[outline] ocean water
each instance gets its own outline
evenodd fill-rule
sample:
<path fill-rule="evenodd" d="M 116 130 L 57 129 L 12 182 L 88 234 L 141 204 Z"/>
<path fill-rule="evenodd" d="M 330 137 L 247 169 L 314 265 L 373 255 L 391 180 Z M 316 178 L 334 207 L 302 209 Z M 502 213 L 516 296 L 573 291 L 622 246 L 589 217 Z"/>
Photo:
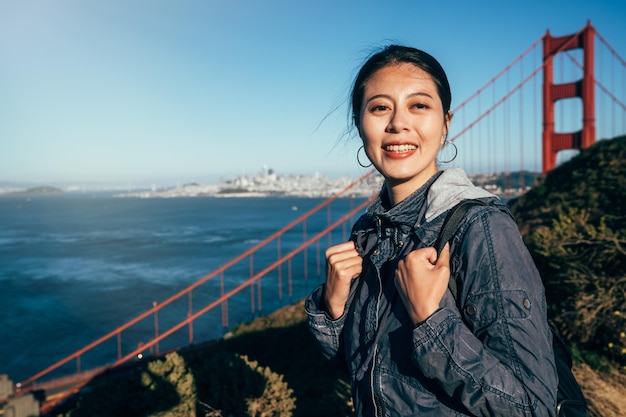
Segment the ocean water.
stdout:
<path fill-rule="evenodd" d="M 0 196 L 0 374 L 7 374 L 15 382 L 24 380 L 127 322 L 228 262 L 321 203 L 324 199 L 279 197 L 257 198 L 216 198 L 208 197 L 161 199 L 116 198 L 107 193 L 77 194 L 38 196 Z M 190 310 L 194 312 L 213 301 L 224 291 L 229 291 L 301 244 L 363 200 L 342 198 L 307 220 L 306 226 L 300 225 L 224 272 L 223 289 L 218 276 L 166 308 L 123 333 L 119 341 L 114 338 L 96 352 L 84 355 L 79 364 L 71 362 L 58 371 L 62 374 L 109 363 L 117 359 L 119 343 L 124 354 L 185 318 Z M 260 285 L 248 287 L 228 301 L 227 308 L 219 305 L 193 324 L 193 342 L 197 343 L 221 337 L 228 328 L 296 301 L 304 296 L 323 280 L 323 251 L 327 246 L 345 240 L 346 228 L 341 228 L 323 239 L 262 279 Z M 161 343 L 159 351 L 190 343 L 190 329 L 183 328 Z"/>

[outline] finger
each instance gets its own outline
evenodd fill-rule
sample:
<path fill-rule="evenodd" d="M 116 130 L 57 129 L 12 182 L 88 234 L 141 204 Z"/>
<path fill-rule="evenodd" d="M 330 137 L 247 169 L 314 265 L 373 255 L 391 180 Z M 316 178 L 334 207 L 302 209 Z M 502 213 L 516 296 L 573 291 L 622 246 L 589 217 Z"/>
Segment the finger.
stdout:
<path fill-rule="evenodd" d="M 356 251 L 356 248 L 354 242 L 350 241 L 349 241 L 327 248 L 327 249 L 325 253 L 326 258 L 328 258 L 333 255 L 336 254 L 345 252 Z"/>
<path fill-rule="evenodd" d="M 449 243 L 446 243 L 446 244 L 439 255 L 439 259 L 436 259 L 436 264 L 439 265 L 449 265 L 450 259 L 450 247 Z"/>
<path fill-rule="evenodd" d="M 438 258 L 437 250 L 436 249 L 432 247 L 427 247 L 429 248 L 424 248 L 424 254 L 429 263 L 434 266 L 437 262 Z"/>
<path fill-rule="evenodd" d="M 355 256 L 353 257 L 349 257 L 342 260 L 338 262 L 332 263 L 328 263 L 336 270 L 345 270 L 356 267 L 361 267 L 362 265 L 362 258 L 359 256 Z"/>
<path fill-rule="evenodd" d="M 348 277 L 352 280 L 353 280 L 359 277 L 362 271 L 362 266 L 360 262 L 359 264 L 355 264 L 350 266 L 343 270 L 346 277 Z"/>
<path fill-rule="evenodd" d="M 331 256 L 327 264 L 327 273 L 330 280 L 333 277 L 340 280 L 351 280 L 356 278 L 361 274 L 363 259 L 355 253 L 355 256 L 347 257 L 338 261 L 336 258 L 342 254 L 336 254 Z"/>
<path fill-rule="evenodd" d="M 345 252 L 335 253 L 327 257 L 327 264 L 335 266 L 348 262 L 348 264 L 357 263 L 361 263 L 362 259 L 356 250 L 351 250 Z"/>
<path fill-rule="evenodd" d="M 410 270 L 417 267 L 418 268 L 432 269 L 436 262 L 436 258 L 437 254 L 435 249 L 431 247 L 427 247 L 414 250 L 408 253 L 404 259 L 404 268 Z"/>
<path fill-rule="evenodd" d="M 435 266 L 437 259 L 437 252 L 435 248 L 431 247 L 424 247 L 426 248 L 421 248 L 413 251 L 407 256 L 407 260 L 417 262 L 426 266 Z"/>
<path fill-rule="evenodd" d="M 358 252 L 354 249 L 348 249 L 348 250 L 336 252 L 327 252 L 326 257 L 327 262 L 333 264 L 341 262 L 347 259 L 356 257 L 360 257 Z"/>

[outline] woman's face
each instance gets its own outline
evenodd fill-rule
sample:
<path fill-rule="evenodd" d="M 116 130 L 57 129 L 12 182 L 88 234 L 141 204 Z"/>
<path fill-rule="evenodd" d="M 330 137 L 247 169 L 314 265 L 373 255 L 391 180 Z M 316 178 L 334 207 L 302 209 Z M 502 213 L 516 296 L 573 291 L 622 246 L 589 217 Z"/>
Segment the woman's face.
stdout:
<path fill-rule="evenodd" d="M 389 186 L 403 190 L 404 198 L 416 190 L 438 171 L 435 159 L 448 131 L 449 117 L 444 117 L 442 103 L 435 83 L 431 75 L 412 64 L 403 63 L 386 66 L 374 73 L 365 85 L 363 101 L 360 114 L 360 132 L 367 155 L 377 169 L 385 178 Z"/>

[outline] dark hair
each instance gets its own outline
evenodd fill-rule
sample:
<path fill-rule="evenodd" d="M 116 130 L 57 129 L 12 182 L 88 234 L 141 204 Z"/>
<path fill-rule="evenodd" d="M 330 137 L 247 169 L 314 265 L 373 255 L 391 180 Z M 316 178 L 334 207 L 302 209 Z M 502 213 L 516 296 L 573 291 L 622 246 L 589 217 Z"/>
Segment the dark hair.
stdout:
<path fill-rule="evenodd" d="M 359 128 L 358 119 L 359 119 L 364 93 L 365 85 L 369 79 L 374 73 L 388 65 L 406 63 L 412 64 L 426 72 L 432 76 L 437 88 L 443 107 L 444 116 L 449 112 L 451 104 L 451 92 L 448 80 L 445 71 L 438 61 L 432 56 L 425 52 L 415 48 L 397 45 L 389 45 L 379 52 L 372 55 L 362 66 L 354 82 L 351 95 L 352 113 L 352 120 L 357 129 Z"/>

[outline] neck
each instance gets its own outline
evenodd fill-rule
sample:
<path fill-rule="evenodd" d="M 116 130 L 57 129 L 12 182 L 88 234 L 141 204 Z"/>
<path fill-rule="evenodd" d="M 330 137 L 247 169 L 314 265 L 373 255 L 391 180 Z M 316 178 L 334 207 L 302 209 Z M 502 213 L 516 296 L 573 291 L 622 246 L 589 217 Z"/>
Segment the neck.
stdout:
<path fill-rule="evenodd" d="M 388 179 L 386 181 L 387 196 L 392 207 L 400 203 L 429 181 L 430 178 L 438 172 L 438 168 L 433 171 L 427 173 L 425 172 L 422 176 L 413 178 L 405 181 L 395 181 Z"/>

